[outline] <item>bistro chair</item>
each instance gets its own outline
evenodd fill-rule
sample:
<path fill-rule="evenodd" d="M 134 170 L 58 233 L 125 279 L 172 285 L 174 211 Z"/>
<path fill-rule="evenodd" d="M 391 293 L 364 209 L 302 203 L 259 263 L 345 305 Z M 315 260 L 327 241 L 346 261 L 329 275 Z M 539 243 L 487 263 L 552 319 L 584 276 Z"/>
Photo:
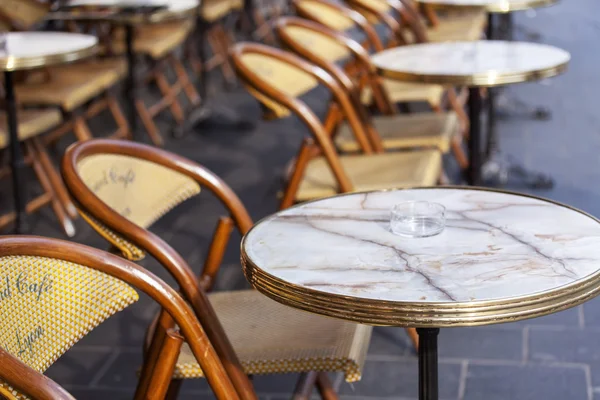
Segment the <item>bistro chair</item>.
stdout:
<path fill-rule="evenodd" d="M 375 66 L 370 63 L 369 55 L 361 45 L 343 34 L 311 21 L 291 17 L 277 20 L 276 30 L 283 44 L 295 52 L 324 69 L 338 80 L 355 100 L 356 109 L 362 109 L 361 101 L 358 100 L 361 92 L 361 83 L 369 86 L 382 110 L 394 110 L 394 104 L 390 101 L 385 79 L 378 76 Z M 381 138 L 384 150 L 394 150 L 419 147 L 435 147 L 445 154 L 451 147 L 461 168 L 467 168 L 467 159 L 462 148 L 462 133 L 457 112 L 444 112 L 439 108 L 435 108 L 436 113 L 421 113 L 370 117 L 365 109 L 361 112 L 367 129 L 374 129 Z M 346 124 L 339 127 L 335 142 L 338 148 L 344 151 L 357 151 L 359 147 L 352 134 L 350 127 Z M 344 54 L 344 58 L 352 58 L 357 71 L 363 72 L 354 81 L 335 64 L 335 54 Z M 405 101 L 415 100 L 409 98 L 411 85 L 408 85 Z M 411 86 L 436 86 L 414 84 Z M 440 90 L 445 90 L 439 85 Z"/>
<path fill-rule="evenodd" d="M 220 360 L 191 308 L 176 291 L 148 271 L 124 259 L 90 247 L 60 240 L 28 236 L 5 236 L 0 239 L 0 269 L 7 285 L 14 285 L 25 280 L 35 291 L 26 293 L 11 286 L 12 295 L 0 302 L 0 312 L 3 322 L 0 328 L 0 339 L 3 349 L 0 356 L 10 353 L 6 363 L 0 363 L 0 394 L 10 399 L 21 399 L 25 396 L 34 396 L 49 391 L 63 398 L 68 395 L 40 375 L 78 341 L 105 320 L 138 300 L 137 289 L 149 296 L 161 306 L 163 313 L 178 325 L 164 335 L 165 350 L 162 355 L 164 361 L 177 355 L 184 340 L 194 358 L 206 373 L 207 379 L 218 399 L 234 400 L 239 398 Z M 146 397 L 160 399 L 165 397 L 169 379 L 165 379 L 162 368 L 153 369 L 152 396 Z M 9 367 L 16 364 L 18 368 L 33 374 L 21 376 Z M 15 357 L 26 366 L 16 363 Z"/>
<path fill-rule="evenodd" d="M 46 205 L 50 204 L 64 232 L 71 238 L 75 233 L 75 229 L 71 219 L 76 211 L 69 199 L 65 188 L 45 149 L 40 140 L 40 135 L 54 128 L 61 123 L 60 113 L 56 110 L 26 110 L 20 109 L 17 114 L 19 136 L 24 152 L 25 161 L 33 170 L 43 192 L 26 203 L 25 209 L 27 213 L 33 213 Z M 7 148 L 9 144 L 7 128 L 6 110 L 0 109 L 0 155 L 8 159 Z M 15 220 L 15 212 L 8 212 L 0 216 L 0 229 L 5 227 Z M 10 177 L 11 173 L 9 165 L 0 165 L 0 178 Z M 64 204 L 70 204 L 72 208 L 67 210 Z"/>
<path fill-rule="evenodd" d="M 487 20 L 478 16 L 469 16 L 455 20 L 451 19 L 433 28 L 428 27 L 416 8 L 410 3 L 399 0 L 347 0 L 350 7 L 363 14 L 372 24 L 382 23 L 392 32 L 398 44 L 402 45 L 411 43 L 457 41 L 473 41 L 481 38 Z"/>
<path fill-rule="evenodd" d="M 333 195 L 339 193 L 398 187 L 436 185 L 442 172 L 440 153 L 436 150 L 424 150 L 403 152 L 371 154 L 382 149 L 381 138 L 374 136 L 372 130 L 367 130 L 345 89 L 326 71 L 288 52 L 258 44 L 242 43 L 233 48 L 231 54 L 238 75 L 253 96 L 279 118 L 294 114 L 304 123 L 312 137 L 304 140 L 291 171 L 280 206 L 285 209 L 294 203 Z M 332 105 L 325 121 L 321 122 L 308 105 L 298 98 L 320 84 L 328 89 L 333 96 Z M 341 155 L 336 151 L 332 136 L 334 128 L 341 119 L 347 120 L 362 151 L 361 154 Z"/>
<path fill-rule="evenodd" d="M 4 25 L 5 30 L 11 30 L 22 31 L 27 30 L 44 19 L 50 8 L 50 5 L 37 0 L 2 0 L 0 3 L 0 24 Z"/>
<path fill-rule="evenodd" d="M 281 305 L 253 290 L 220 292 L 204 296 L 214 283 L 232 230 L 235 226 L 243 236 L 251 227 L 252 221 L 238 197 L 222 180 L 203 167 L 169 152 L 136 143 L 106 140 L 94 140 L 72 146 L 65 155 L 63 162 L 63 175 L 84 219 L 128 259 L 138 259 L 147 253 L 160 262 L 176 280 L 185 298 L 192 306 L 232 379 L 242 398 L 255 398 L 247 374 L 303 373 L 297 387 L 297 395 L 304 393 L 316 382 L 322 393 L 332 391 L 327 375 L 319 372 L 343 372 L 348 382 L 359 380 L 370 340 L 371 327 L 309 314 Z M 199 194 L 201 190 L 213 193 L 225 207 L 227 214 L 220 218 L 199 278 L 175 250 L 148 229 L 158 218 L 187 199 Z M 141 396 L 148 392 L 152 370 L 162 350 L 161 338 L 170 327 L 170 322 L 160 315 L 150 341 L 137 393 Z M 184 345 L 180 357 L 170 363 L 160 359 L 161 368 L 172 371 L 174 393 L 183 379 L 200 378 L 206 375 Z"/>

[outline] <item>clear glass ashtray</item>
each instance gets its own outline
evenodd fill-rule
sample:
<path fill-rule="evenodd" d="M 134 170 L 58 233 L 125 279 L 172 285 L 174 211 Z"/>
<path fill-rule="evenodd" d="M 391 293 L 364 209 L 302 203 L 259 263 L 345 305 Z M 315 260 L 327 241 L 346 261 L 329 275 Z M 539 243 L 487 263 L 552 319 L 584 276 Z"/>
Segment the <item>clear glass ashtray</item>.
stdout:
<path fill-rule="evenodd" d="M 404 237 L 421 238 L 433 236 L 439 234 L 444 230 L 446 221 L 445 212 L 445 208 L 442 204 L 423 201 L 409 201 L 394 205 L 391 211 L 390 228 L 393 233 Z"/>

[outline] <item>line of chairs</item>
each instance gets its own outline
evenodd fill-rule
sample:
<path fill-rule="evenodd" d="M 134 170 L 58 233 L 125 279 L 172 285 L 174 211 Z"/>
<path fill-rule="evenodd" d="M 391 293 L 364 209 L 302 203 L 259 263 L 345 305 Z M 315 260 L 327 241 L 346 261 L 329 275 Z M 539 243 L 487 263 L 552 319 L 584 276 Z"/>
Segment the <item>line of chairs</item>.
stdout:
<path fill-rule="evenodd" d="M 206 168 L 172 153 L 157 148 L 122 140 L 98 139 L 80 142 L 68 148 L 62 163 L 62 179 L 81 216 L 123 257 L 67 242 L 29 237 L 0 238 L 0 267 L 9 284 L 25 271 L 31 283 L 52 277 L 50 296 L 12 298 L 4 294 L 4 285 L 0 283 L 0 343 L 5 344 L 0 352 L 0 394 L 12 399 L 21 396 L 71 398 L 61 388 L 40 374 L 92 328 L 138 299 L 131 286 L 149 294 L 162 308 L 149 328 L 144 350 L 144 361 L 135 398 L 176 398 L 182 380 L 206 377 L 218 399 L 256 399 L 249 375 L 301 372 L 294 396 L 307 400 L 315 386 L 323 399 L 338 399 L 326 372 L 342 372 L 349 383 L 360 379 L 371 335 L 370 327 L 304 313 L 278 304 L 252 290 L 211 292 L 234 227 L 243 235 L 253 225 L 246 208 L 228 185 Z M 262 104 L 266 120 L 296 115 L 304 124 L 308 134 L 288 169 L 280 207 L 337 193 L 394 187 L 434 185 L 445 180 L 441 154 L 452 151 L 460 166 L 467 167 L 461 144 L 466 131 L 463 91 L 430 85 L 401 85 L 378 77 L 368 55 L 385 47 L 423 41 L 445 30 L 448 36 L 472 35 L 465 27 L 478 26 L 483 32 L 485 16 L 480 10 L 459 14 L 421 10 L 409 0 L 350 0 L 347 5 L 326 0 L 295 0 L 293 7 L 301 17 L 278 17 L 264 29 L 288 51 L 258 43 L 240 43 L 230 48 L 229 64 L 246 89 Z M 180 204 L 202 192 L 211 192 L 227 211 L 219 220 L 199 275 L 168 243 L 148 230 L 155 221 Z M 157 260 L 177 282 L 179 294 L 133 262 L 148 254 Z M 320 85 L 328 89 L 332 100 L 323 122 L 301 97 Z M 432 112 L 400 114 L 398 104 L 417 102 L 428 104 Z M 39 345 L 39 352 L 20 352 L 21 341 L 15 331 L 29 336 L 31 347 Z M 390 31 L 382 40 L 376 29 L 382 26 Z M 415 330 L 407 330 L 417 347 Z M 347 31 L 362 37 L 355 42 Z"/>

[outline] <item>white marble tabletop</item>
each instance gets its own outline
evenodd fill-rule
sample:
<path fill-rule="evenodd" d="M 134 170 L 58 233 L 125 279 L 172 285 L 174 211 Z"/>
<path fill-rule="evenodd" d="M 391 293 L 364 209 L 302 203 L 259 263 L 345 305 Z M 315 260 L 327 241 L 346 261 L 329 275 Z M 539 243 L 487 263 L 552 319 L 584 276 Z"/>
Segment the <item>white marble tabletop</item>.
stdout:
<path fill-rule="evenodd" d="M 506 13 L 515 11 L 531 9 L 556 4 L 559 0 L 418 0 L 419 2 L 438 6 L 467 7 L 484 7 L 488 12 L 499 13 Z"/>
<path fill-rule="evenodd" d="M 564 71 L 570 59 L 570 54 L 564 50 L 551 46 L 533 43 L 498 41 L 474 41 L 472 42 L 453 42 L 418 44 L 398 47 L 380 52 L 372 57 L 372 61 L 382 74 L 391 78 L 408 81 L 455 85 L 490 86 L 521 82 L 554 76 Z"/>
<path fill-rule="evenodd" d="M 350 194 L 308 203 L 278 213 L 261 221 L 244 237 L 243 252 L 246 273 L 254 287 L 267 292 L 276 293 L 285 287 L 301 308 L 303 303 L 319 298 L 343 308 L 354 300 L 358 304 L 365 299 L 372 305 L 379 301 L 390 307 L 390 302 L 413 306 L 424 305 L 481 304 L 486 302 L 515 303 L 514 307 L 521 307 L 526 303 L 517 304 L 524 297 L 561 291 L 564 287 L 582 282 L 594 274 L 600 279 L 600 222 L 579 211 L 541 199 L 501 192 L 463 188 L 430 188 Z M 408 238 L 392 234 L 389 224 L 391 207 L 398 203 L 413 200 L 436 202 L 445 206 L 447 219 L 445 230 L 439 235 L 427 238 Z M 279 293 L 273 297 L 285 303 L 290 303 Z M 351 312 L 360 312 L 357 305 Z"/>
<path fill-rule="evenodd" d="M 12 32 L 8 33 L 0 33 L 0 41 L 5 40 L 4 46 L 0 45 L 0 70 L 13 70 L 28 69 L 74 61 L 91 55 L 95 52 L 98 41 L 95 36 L 82 34 L 59 32 Z"/>
<path fill-rule="evenodd" d="M 67 3 L 69 7 L 103 7 L 117 9 L 121 8 L 150 7 L 160 7 L 161 9 L 147 17 L 150 22 L 160 22 L 186 15 L 191 11 L 200 6 L 202 0 L 72 0 Z M 134 16 L 135 22 L 138 20 Z"/>

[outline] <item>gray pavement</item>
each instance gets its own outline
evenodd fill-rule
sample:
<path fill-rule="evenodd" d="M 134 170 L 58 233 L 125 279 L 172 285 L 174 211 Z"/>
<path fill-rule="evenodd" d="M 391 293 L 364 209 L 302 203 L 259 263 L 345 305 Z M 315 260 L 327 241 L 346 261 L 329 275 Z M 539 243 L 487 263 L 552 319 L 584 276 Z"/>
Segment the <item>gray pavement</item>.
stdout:
<path fill-rule="evenodd" d="M 553 117 L 551 121 L 534 121 L 518 118 L 499 121 L 502 151 L 528 167 L 550 173 L 556 178 L 556 186 L 551 190 L 530 192 L 565 202 L 600 217 L 600 131 L 600 113 L 596 95 L 600 92 L 598 39 L 600 35 L 600 2 L 596 0 L 564 0 L 560 5 L 536 11 L 519 13 L 516 17 L 518 39 L 530 31 L 542 34 L 539 41 L 561 47 L 571 52 L 573 59 L 568 72 L 563 76 L 539 83 L 513 86 L 506 91 L 507 96 L 552 109 Z M 497 326 L 445 329 L 440 334 L 440 397 L 445 400 L 544 399 L 592 400 L 600 397 L 600 298 L 586 304 L 548 317 Z M 184 139 L 168 141 L 166 148 L 205 165 L 221 176 L 240 196 L 255 220 L 274 212 L 277 206 L 276 196 L 285 164 L 294 154 L 305 132 L 296 119 L 267 122 L 259 121 L 259 106 L 241 88 L 215 96 L 215 103 L 228 106 L 258 122 L 255 129 L 240 132 L 228 125 L 199 126 Z M 82 399 L 131 399 L 136 383 L 136 372 L 140 364 L 143 333 L 158 307 L 143 297 L 138 303 L 101 325 L 50 368 L 47 374 Z M 417 399 L 417 361 L 402 328 L 376 328 L 361 382 L 350 385 L 342 382 L 341 376 L 333 376 L 343 399 Z M 185 203 L 159 221 L 152 229 L 168 242 L 199 270 L 220 210 L 218 203 L 206 193 Z M 255 377 L 254 384 L 263 400 L 287 399 L 294 386 L 295 375 Z M 216 289 L 232 289 L 248 287 L 239 267 L 238 236 L 233 238 Z M 49 210 L 32 217 L 33 233 L 63 238 Z M 212 395 L 203 379 L 184 383 L 181 399 L 211 399 Z M 75 241 L 102 248 L 107 244 L 79 219 Z M 328 97 L 318 90 L 308 95 L 307 102 L 322 111 Z M 154 260 L 143 260 L 143 265 L 168 280 Z"/>

